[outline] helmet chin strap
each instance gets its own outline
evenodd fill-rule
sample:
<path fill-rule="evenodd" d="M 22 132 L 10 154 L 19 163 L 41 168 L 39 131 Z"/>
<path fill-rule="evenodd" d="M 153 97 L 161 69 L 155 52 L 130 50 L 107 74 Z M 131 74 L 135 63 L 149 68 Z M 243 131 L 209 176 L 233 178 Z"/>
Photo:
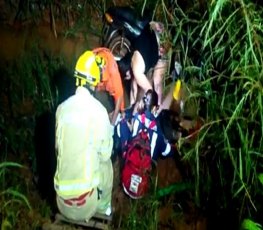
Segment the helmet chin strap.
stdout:
<path fill-rule="evenodd" d="M 82 79 L 76 78 L 76 86 L 79 87 L 84 87 L 89 90 L 89 92 L 93 95 L 94 95 L 96 87 L 88 84 L 86 80 Z"/>
<path fill-rule="evenodd" d="M 103 69 L 105 65 L 105 60 L 101 57 L 99 55 L 95 54 L 96 55 L 95 58 L 96 63 L 99 68 L 100 74 L 100 82 L 102 82 Z"/>
<path fill-rule="evenodd" d="M 87 83 L 87 81 L 83 79 L 81 79 L 81 83 L 80 84 L 81 86 L 85 86 Z"/>
<path fill-rule="evenodd" d="M 76 86 L 85 86 L 87 83 L 88 82 L 84 79 L 76 78 Z"/>
<path fill-rule="evenodd" d="M 78 78 L 76 78 L 75 86 L 76 84 L 76 86 L 80 86 L 80 79 Z"/>

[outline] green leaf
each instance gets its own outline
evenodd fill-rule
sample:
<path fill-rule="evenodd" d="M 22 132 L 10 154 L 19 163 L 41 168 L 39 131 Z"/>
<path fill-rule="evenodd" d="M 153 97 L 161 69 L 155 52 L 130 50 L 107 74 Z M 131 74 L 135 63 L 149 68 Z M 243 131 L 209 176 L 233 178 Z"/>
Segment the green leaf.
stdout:
<path fill-rule="evenodd" d="M 4 163 L 0 163 L 0 169 L 6 167 L 21 167 L 19 168 L 23 167 L 21 164 L 13 162 L 2 162 Z"/>
<path fill-rule="evenodd" d="M 263 186 L 263 173 L 260 173 L 258 176 L 259 180 Z"/>
<path fill-rule="evenodd" d="M 158 198 L 174 193 L 178 193 L 193 189 L 193 185 L 192 185 L 188 183 L 183 183 L 184 182 L 180 183 L 176 183 L 164 188 L 158 189 L 157 192 L 157 198 Z"/>
<path fill-rule="evenodd" d="M 1 230 L 5 230 L 12 229 L 12 226 L 10 222 L 6 219 L 4 219 L 1 225 Z"/>
<path fill-rule="evenodd" d="M 262 230 L 262 226 L 259 224 L 249 219 L 244 219 L 241 226 L 241 230 Z"/>
<path fill-rule="evenodd" d="M 0 193 L 0 195 L 9 194 L 13 196 L 13 197 L 17 197 L 22 200 L 23 200 L 25 204 L 26 204 L 30 211 L 32 209 L 30 204 L 27 198 L 25 197 L 27 196 L 25 196 L 19 192 L 12 189 L 8 189 Z"/>

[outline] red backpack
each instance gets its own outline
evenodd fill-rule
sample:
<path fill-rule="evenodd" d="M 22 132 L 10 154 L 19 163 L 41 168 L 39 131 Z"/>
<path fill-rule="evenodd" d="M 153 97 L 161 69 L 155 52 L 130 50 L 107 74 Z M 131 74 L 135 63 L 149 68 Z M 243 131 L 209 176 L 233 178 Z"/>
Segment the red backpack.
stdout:
<path fill-rule="evenodd" d="M 148 191 L 150 184 L 150 176 L 152 169 L 151 149 L 148 135 L 147 128 L 145 128 L 135 137 L 127 144 L 127 149 L 123 155 L 124 157 L 124 163 L 122 171 L 121 180 L 123 188 L 125 192 L 129 196 L 134 199 L 138 199 L 144 196 Z M 156 125 L 155 121 L 151 121 L 149 129 Z M 145 114 L 142 118 L 144 124 L 145 118 Z"/>

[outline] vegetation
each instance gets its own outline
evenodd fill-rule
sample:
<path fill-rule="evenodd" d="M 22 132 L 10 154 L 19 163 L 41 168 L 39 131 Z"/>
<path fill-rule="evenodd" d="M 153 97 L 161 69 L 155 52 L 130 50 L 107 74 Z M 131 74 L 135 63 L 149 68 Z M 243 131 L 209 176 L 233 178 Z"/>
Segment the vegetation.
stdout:
<path fill-rule="evenodd" d="M 262 52 L 263 32 L 262 27 L 263 9 L 260 2 L 242 0 L 192 1 L 186 7 L 184 1 L 163 1 L 134 0 L 130 3 L 143 12 L 146 6 L 153 8 L 154 19 L 164 21 L 171 34 L 174 52 L 182 65 L 184 81 L 191 90 L 191 94 L 186 100 L 193 99 L 199 103 L 199 115 L 205 120 L 196 140 L 188 144 L 189 137 L 182 138 L 178 144 L 181 160 L 187 168 L 187 177 L 185 182 L 192 185 L 185 197 L 194 202 L 195 207 L 208 218 L 208 229 L 220 229 L 228 223 L 229 230 L 239 228 L 253 230 L 262 229 L 263 163 L 262 159 L 263 141 L 263 63 Z M 51 209 L 35 192 L 33 181 L 36 168 L 36 160 L 33 143 L 36 117 L 46 111 L 53 111 L 59 100 L 53 83 L 55 71 L 62 65 L 69 64 L 61 57 L 53 57 L 41 52 L 34 45 L 25 55 L 17 58 L 16 62 L 5 64 L 5 68 L 1 68 L 2 79 L 1 87 L 0 138 L 1 162 L 0 167 L 0 208 L 1 229 L 25 229 L 30 226 L 34 229 L 39 229 L 42 223 L 51 216 Z M 117 1 L 66 1 L 41 1 L 6 1 L 7 6 L 6 11 L 13 21 L 25 23 L 32 20 L 36 23 L 44 18 L 48 14 L 54 35 L 58 36 L 57 27 L 59 20 L 66 24 L 64 36 L 73 36 L 78 33 L 100 33 L 97 21 L 101 22 L 103 11 L 109 6 L 117 3 Z M 178 204 L 178 190 L 185 191 L 184 189 L 175 189 L 161 198 L 152 194 L 147 198 L 131 203 L 131 212 L 117 225 L 127 229 L 157 229 L 159 221 L 158 210 L 167 202 L 173 203 L 174 218 L 181 218 L 183 211 Z"/>
<path fill-rule="evenodd" d="M 51 210 L 48 204 L 37 194 L 34 182 L 35 177 L 32 173 L 36 173 L 36 160 L 34 146 L 34 133 L 35 123 L 37 116 L 47 110 L 51 110 L 54 106 L 56 102 L 56 96 L 55 91 L 51 89 L 49 76 L 53 76 L 53 72 L 59 65 L 59 60 L 42 56 L 35 46 L 30 51 L 18 58 L 16 62 L 11 63 L 7 63 L 6 68 L 3 68 L 1 72 L 2 76 L 8 76 L 8 78 L 3 78 L 1 86 L 1 105 L 0 145 L 1 157 L 0 172 L 0 177 L 1 185 L 0 189 L 1 215 L 1 230 L 10 229 L 37 229 L 51 214 Z"/>
<path fill-rule="evenodd" d="M 193 178 L 195 185 L 195 203 L 199 206 L 205 207 L 214 211 L 211 215 L 224 219 L 229 215 L 231 219 L 236 221 L 233 230 L 245 218 L 250 218 L 260 222 L 260 213 L 263 207 L 258 200 L 262 195 L 262 185 L 258 177 L 262 171 L 262 92 L 262 29 L 260 25 L 262 16 L 262 8 L 249 1 L 233 1 L 222 0 L 218 1 L 208 1 L 206 10 L 203 15 L 198 15 L 198 11 L 194 6 L 184 13 L 180 8 L 175 8 L 173 22 L 178 29 L 175 43 L 181 45 L 181 61 L 184 67 L 185 76 L 189 76 L 191 84 L 195 88 L 191 97 L 197 98 L 200 102 L 200 112 L 205 119 L 205 124 L 201 129 L 197 142 L 189 148 L 185 148 L 183 144 L 180 150 L 183 155 L 184 160 L 191 162 Z"/>

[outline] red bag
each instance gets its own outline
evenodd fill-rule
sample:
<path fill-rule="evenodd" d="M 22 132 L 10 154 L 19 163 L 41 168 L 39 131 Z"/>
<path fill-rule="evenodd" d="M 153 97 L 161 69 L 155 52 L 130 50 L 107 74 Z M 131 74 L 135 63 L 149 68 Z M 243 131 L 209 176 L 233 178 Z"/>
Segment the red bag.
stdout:
<path fill-rule="evenodd" d="M 126 194 L 130 196 L 131 198 L 136 199 L 140 198 L 145 195 L 148 191 L 150 184 L 150 176 L 152 168 L 151 149 L 147 130 L 144 129 L 135 137 L 128 143 L 127 150 L 124 154 L 124 165 L 122 171 L 121 179 L 123 188 Z M 156 124 L 154 122 L 153 126 Z"/>
<path fill-rule="evenodd" d="M 149 178 L 151 170 L 151 163 L 150 146 L 146 131 L 142 131 L 128 144 L 128 148 L 125 154 L 125 161 L 124 166 L 122 172 L 122 183 L 124 191 L 132 198 L 136 199 L 142 197 L 148 191 L 149 185 Z"/>

